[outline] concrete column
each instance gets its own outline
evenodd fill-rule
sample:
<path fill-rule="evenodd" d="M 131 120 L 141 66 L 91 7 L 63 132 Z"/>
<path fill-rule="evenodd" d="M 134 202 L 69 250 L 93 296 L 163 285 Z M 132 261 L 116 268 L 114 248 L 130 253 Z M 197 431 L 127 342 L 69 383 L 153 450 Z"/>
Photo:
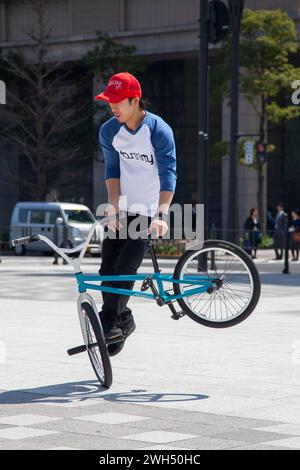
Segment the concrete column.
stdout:
<path fill-rule="evenodd" d="M 252 207 L 257 207 L 257 199 L 258 183 L 257 172 L 253 168 L 240 164 L 238 168 L 238 194 L 239 202 L 238 225 L 241 229 L 245 219 Z M 252 134 L 258 133 L 258 129 L 259 123 L 257 115 L 251 106 L 244 97 L 240 97 L 240 101 L 239 105 L 240 109 L 240 116 L 239 133 Z M 228 216 L 228 196 L 229 160 L 228 156 L 224 156 L 222 164 L 222 219 L 223 227 L 226 228 Z M 223 104 L 223 141 L 229 141 L 230 108 L 228 105 L 228 100 L 225 100 Z M 266 202 L 266 188 L 265 186 L 264 199 Z"/>
<path fill-rule="evenodd" d="M 94 160 L 93 167 L 93 210 L 96 214 L 96 210 L 99 205 L 107 201 L 107 192 L 105 182 L 105 175 L 104 171 L 105 169 L 104 165 L 104 161 L 101 149 L 99 144 Z M 95 76 L 93 80 L 93 93 L 92 100 L 100 91 L 101 84 L 98 77 Z M 96 112 L 95 120 L 96 124 L 99 130 L 100 124 L 98 125 L 99 121 L 99 117 Z"/>
<path fill-rule="evenodd" d="M 72 0 L 68 0 L 68 35 L 71 36 L 72 34 Z"/>
<path fill-rule="evenodd" d="M 0 1 L 0 40 L 1 42 L 5 42 L 6 40 L 6 10 L 5 3 L 4 1 Z"/>
<path fill-rule="evenodd" d="M 125 8 L 125 0 L 119 0 L 119 31 L 125 31 L 126 29 L 126 25 Z"/>

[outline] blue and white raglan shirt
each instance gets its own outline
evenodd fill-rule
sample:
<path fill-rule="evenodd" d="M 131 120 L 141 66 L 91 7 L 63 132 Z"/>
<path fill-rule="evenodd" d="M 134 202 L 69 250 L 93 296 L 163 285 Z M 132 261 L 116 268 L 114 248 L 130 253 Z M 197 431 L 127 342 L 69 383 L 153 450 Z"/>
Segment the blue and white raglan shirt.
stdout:
<path fill-rule="evenodd" d="M 176 183 L 176 152 L 173 132 L 169 125 L 160 117 L 152 113 L 146 111 L 146 115 L 136 131 L 129 129 L 125 123 L 120 123 L 114 116 L 101 126 L 99 134 L 99 140 L 102 147 L 105 164 L 105 179 L 120 178 L 120 195 L 119 204 L 120 210 L 131 212 L 153 217 L 158 207 L 160 191 L 175 191 Z"/>

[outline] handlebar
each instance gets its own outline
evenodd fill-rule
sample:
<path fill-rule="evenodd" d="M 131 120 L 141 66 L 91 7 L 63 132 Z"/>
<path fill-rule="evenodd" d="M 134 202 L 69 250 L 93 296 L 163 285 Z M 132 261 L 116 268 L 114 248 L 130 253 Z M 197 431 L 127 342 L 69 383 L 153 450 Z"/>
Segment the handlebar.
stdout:
<path fill-rule="evenodd" d="M 68 262 L 66 263 L 72 264 L 76 272 L 80 272 L 80 264 L 82 260 L 93 233 L 97 224 L 104 225 L 111 220 L 115 218 L 115 214 L 105 217 L 100 220 L 96 220 L 90 229 L 88 234 L 86 240 L 82 243 L 73 248 L 60 248 L 52 242 L 49 238 L 45 236 L 40 234 L 36 234 L 31 236 L 24 237 L 11 240 L 11 245 L 14 246 L 21 245 L 37 241 L 42 241 L 46 243 L 63 258 Z M 138 232 L 140 236 L 150 239 L 151 235 L 147 233 L 147 230 Z M 77 258 L 72 258 L 68 255 L 72 254 L 80 252 Z M 125 213 L 121 212 L 119 214 L 119 219 L 125 218 Z M 153 236 L 157 239 L 157 234 Z M 157 231 L 152 231 L 152 234 Z"/>
<path fill-rule="evenodd" d="M 11 245 L 13 246 L 22 245 L 24 244 L 33 242 L 41 240 L 38 234 L 36 234 L 36 235 L 19 238 L 11 240 Z"/>
<path fill-rule="evenodd" d="M 22 245 L 28 243 L 39 241 L 45 241 L 44 238 L 47 238 L 35 233 L 34 235 L 30 236 L 23 237 L 11 240 L 11 244 L 13 247 L 18 245 Z M 100 220 L 96 220 L 96 222 L 94 222 L 93 227 L 97 224 L 104 225 L 109 221 L 115 217 L 115 214 L 105 217 Z M 76 247 L 76 249 L 70 249 L 64 251 L 71 253 L 72 252 L 79 251 L 80 247 L 84 244 L 80 244 L 82 245 Z M 123 218 L 125 214 L 121 214 L 120 213 L 119 218 Z"/>

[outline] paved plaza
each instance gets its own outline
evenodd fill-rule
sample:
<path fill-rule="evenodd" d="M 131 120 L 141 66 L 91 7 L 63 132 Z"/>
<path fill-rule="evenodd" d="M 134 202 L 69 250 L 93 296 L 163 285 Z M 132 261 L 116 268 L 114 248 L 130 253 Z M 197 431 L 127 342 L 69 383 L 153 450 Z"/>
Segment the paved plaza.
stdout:
<path fill-rule="evenodd" d="M 69 357 L 66 350 L 82 342 L 76 307 L 77 291 L 71 268 L 67 266 L 53 266 L 51 257 L 19 257 L 3 256 L 0 266 L 1 327 L 0 332 L 0 449 L 240 449 L 300 449 L 300 263 L 291 263 L 291 275 L 282 275 L 283 262 L 272 262 L 270 255 L 261 255 L 257 263 L 262 278 L 262 296 L 256 311 L 243 323 L 231 329 L 218 330 L 206 328 L 185 317 L 177 321 L 171 319 L 168 307 L 159 307 L 151 301 L 131 298 L 130 303 L 134 311 L 137 327 L 135 333 L 129 338 L 121 354 L 112 359 L 114 381 L 110 390 L 103 390 L 99 387 L 86 354 Z M 83 264 L 83 272 L 92 274 L 97 273 L 99 261 L 95 258 L 86 258 Z M 176 263 L 172 260 L 160 260 L 162 271 L 171 273 Z M 146 258 L 139 272 L 151 271 L 151 260 Z M 101 299 L 97 292 L 96 300 L 100 309 Z"/>

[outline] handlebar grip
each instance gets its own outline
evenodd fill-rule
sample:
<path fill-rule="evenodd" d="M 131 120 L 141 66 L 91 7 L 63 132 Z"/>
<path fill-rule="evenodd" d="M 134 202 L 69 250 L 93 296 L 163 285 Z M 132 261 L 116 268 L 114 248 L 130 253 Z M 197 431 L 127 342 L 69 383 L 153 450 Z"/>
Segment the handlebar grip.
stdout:
<path fill-rule="evenodd" d="M 125 211 L 119 211 L 121 212 L 116 212 L 108 216 L 98 216 L 96 217 L 98 222 L 100 222 L 101 225 L 105 225 L 108 222 L 115 219 L 116 218 L 120 220 L 121 219 L 125 218 Z"/>
<path fill-rule="evenodd" d="M 32 235 L 34 236 L 29 236 L 15 239 L 11 240 L 11 245 L 13 246 L 22 245 L 27 243 L 34 242 L 39 240 L 39 236 L 37 235 Z"/>

